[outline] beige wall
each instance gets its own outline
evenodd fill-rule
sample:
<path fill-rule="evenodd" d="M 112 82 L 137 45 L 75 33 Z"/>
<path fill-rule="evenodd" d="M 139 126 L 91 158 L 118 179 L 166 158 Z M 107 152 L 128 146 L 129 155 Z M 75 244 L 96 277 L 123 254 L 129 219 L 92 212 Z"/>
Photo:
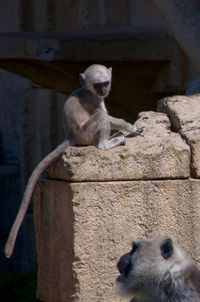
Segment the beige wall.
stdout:
<path fill-rule="evenodd" d="M 188 97 L 175 96 L 161 100 L 158 109 L 163 112 L 141 112 L 136 124 L 145 128 L 142 135 L 132 138 L 127 138 L 126 146 L 120 146 L 108 151 L 101 151 L 92 146 L 83 148 L 70 147 L 58 162 L 52 165 L 50 169 L 50 179 L 42 181 L 37 186 L 35 198 L 35 220 L 38 261 L 38 280 L 37 293 L 39 298 L 46 302 L 63 302 L 70 301 L 93 302 L 122 301 L 115 294 L 114 290 L 115 280 L 118 274 L 116 264 L 122 254 L 129 251 L 131 241 L 137 238 L 143 238 L 162 235 L 170 236 L 180 244 L 190 255 L 194 260 L 200 263 L 200 218 L 200 163 L 195 156 L 200 152 L 199 135 L 199 122 L 200 110 L 199 95 Z"/>
<path fill-rule="evenodd" d="M 131 243 L 134 239 L 160 235 L 171 236 L 196 260 L 200 260 L 199 242 L 200 190 L 200 180 L 182 180 L 138 181 L 77 183 L 70 184 L 62 181 L 54 181 L 42 182 L 36 196 L 35 216 L 38 259 L 39 263 L 37 292 L 40 299 L 46 302 L 58 302 L 75 301 L 79 301 L 83 302 L 92 301 L 98 302 L 119 301 L 114 292 L 115 280 L 118 274 L 116 264 L 120 256 L 130 250 Z"/>

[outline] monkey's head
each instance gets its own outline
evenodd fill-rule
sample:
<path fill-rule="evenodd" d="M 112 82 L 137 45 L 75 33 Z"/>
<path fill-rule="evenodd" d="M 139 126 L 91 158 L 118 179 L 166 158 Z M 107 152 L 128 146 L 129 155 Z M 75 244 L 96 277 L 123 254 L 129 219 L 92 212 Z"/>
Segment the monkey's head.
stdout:
<path fill-rule="evenodd" d="M 131 251 L 120 258 L 117 267 L 121 275 L 116 279 L 116 290 L 118 294 L 132 296 L 142 298 L 152 297 L 154 295 L 153 291 L 162 283 L 165 286 L 171 285 L 173 280 L 179 277 L 182 273 L 192 262 L 192 261 L 179 246 L 178 246 L 169 238 L 152 238 L 154 239 L 138 240 L 133 242 Z"/>
<path fill-rule="evenodd" d="M 112 72 L 112 68 L 108 68 L 103 65 L 96 64 L 89 66 L 85 71 L 85 72 L 80 74 L 80 76 L 84 82 L 86 86 L 92 93 L 101 98 L 105 98 L 109 93 L 111 88 Z"/>

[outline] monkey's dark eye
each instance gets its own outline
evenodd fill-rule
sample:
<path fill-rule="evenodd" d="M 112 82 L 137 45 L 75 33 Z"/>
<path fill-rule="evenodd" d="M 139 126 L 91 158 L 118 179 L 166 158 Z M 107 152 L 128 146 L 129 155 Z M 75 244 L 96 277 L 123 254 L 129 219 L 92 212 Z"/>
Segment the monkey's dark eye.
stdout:
<path fill-rule="evenodd" d="M 171 257 L 173 253 L 173 243 L 171 239 L 172 238 L 167 238 L 162 242 L 161 247 L 161 253 L 164 259 L 167 259 Z"/>
<path fill-rule="evenodd" d="M 98 90 L 103 88 L 104 86 L 105 88 L 109 86 L 109 81 L 105 81 L 107 82 L 95 83 L 94 82 L 94 87 L 98 92 Z"/>
<path fill-rule="evenodd" d="M 135 254 L 135 250 L 136 251 L 138 247 L 137 243 L 133 241 L 132 244 L 132 251 L 131 249 L 130 254 L 131 256 L 134 252 Z"/>
<path fill-rule="evenodd" d="M 95 90 L 98 90 L 102 88 L 102 83 L 94 83 L 94 86 Z"/>
<path fill-rule="evenodd" d="M 105 81 L 107 82 L 95 83 L 93 85 L 95 90 L 99 96 L 106 96 L 108 94 L 109 90 L 109 81 Z"/>
<path fill-rule="evenodd" d="M 110 82 L 109 81 L 105 81 L 107 82 L 102 83 L 104 87 L 108 87 Z"/>

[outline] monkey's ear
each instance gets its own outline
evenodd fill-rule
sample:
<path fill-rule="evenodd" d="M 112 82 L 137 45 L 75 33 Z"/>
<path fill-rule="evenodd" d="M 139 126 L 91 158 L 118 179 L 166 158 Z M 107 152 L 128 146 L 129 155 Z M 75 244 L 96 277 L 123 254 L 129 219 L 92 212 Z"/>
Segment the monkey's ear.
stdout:
<path fill-rule="evenodd" d="M 112 73 L 112 67 L 109 67 L 108 69 L 110 72 L 111 75 Z"/>
<path fill-rule="evenodd" d="M 79 80 L 82 86 L 83 84 L 84 86 L 85 80 L 85 74 L 83 73 L 79 73 Z"/>
<path fill-rule="evenodd" d="M 161 245 L 161 253 L 164 259 L 167 259 L 171 257 L 173 253 L 173 243 L 171 238 L 168 238 L 164 239 L 164 240 Z"/>

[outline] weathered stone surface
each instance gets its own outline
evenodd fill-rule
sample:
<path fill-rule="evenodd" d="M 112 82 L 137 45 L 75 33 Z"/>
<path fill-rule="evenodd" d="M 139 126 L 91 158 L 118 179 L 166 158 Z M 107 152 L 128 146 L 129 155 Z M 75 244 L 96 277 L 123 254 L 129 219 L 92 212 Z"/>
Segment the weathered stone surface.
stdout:
<path fill-rule="evenodd" d="M 196 131 L 198 124 L 198 112 L 194 112 L 194 117 L 189 119 L 189 110 L 188 98 L 177 97 L 173 98 L 167 98 L 160 105 L 160 109 L 168 114 L 157 112 L 144 112 L 140 113 L 137 125 L 144 128 L 142 135 L 132 138 L 127 138 L 127 144 L 108 151 L 102 151 L 92 146 L 86 147 L 70 147 L 58 162 L 50 166 L 50 180 L 40 182 L 36 189 L 35 202 L 35 222 L 39 269 L 38 274 L 38 285 L 37 289 L 38 297 L 46 302 L 58 302 L 71 301 L 118 302 L 122 300 L 114 294 L 115 279 L 118 274 L 116 264 L 121 254 L 128 251 L 130 242 L 134 239 L 161 235 L 172 236 L 200 264 L 199 232 L 200 222 L 200 180 L 190 178 L 190 147 L 185 140 L 186 136 Z M 193 96 L 192 101 L 198 101 Z"/>
<path fill-rule="evenodd" d="M 50 167 L 50 178 L 54 178 L 59 179 L 75 181 L 94 181 L 117 180 L 148 179 L 179 178 L 188 178 L 190 174 L 190 151 L 188 146 L 181 138 L 179 134 L 170 131 L 170 124 L 169 120 L 165 114 L 153 112 L 142 112 L 139 116 L 139 120 L 135 123 L 139 126 L 144 128 L 142 135 L 132 138 L 127 138 L 126 145 L 118 147 L 108 151 L 102 151 L 92 146 L 80 148 L 74 147 L 70 147 L 62 157 L 60 161 Z"/>
<path fill-rule="evenodd" d="M 200 150 L 200 94 L 188 96 L 176 96 L 165 98 L 160 101 L 158 105 L 158 111 L 166 112 L 170 119 L 172 126 L 175 131 L 180 133 L 182 137 L 186 140 L 191 149 L 191 172 L 193 177 L 200 177 L 200 156 L 199 158 Z"/>
<path fill-rule="evenodd" d="M 114 292 L 115 279 L 118 274 L 116 267 L 117 259 L 124 253 L 128 251 L 132 240 L 136 238 L 144 238 L 148 236 L 166 235 L 171 236 L 187 251 L 191 253 L 192 257 L 200 262 L 200 249 L 199 245 L 200 239 L 200 180 L 191 180 L 134 181 L 71 183 L 60 181 L 43 181 L 38 185 L 35 197 L 35 222 L 37 238 L 37 249 L 39 266 L 37 295 L 44 302 L 63 302 L 77 301 L 86 302 L 91 301 L 96 302 L 119 301 Z"/>

